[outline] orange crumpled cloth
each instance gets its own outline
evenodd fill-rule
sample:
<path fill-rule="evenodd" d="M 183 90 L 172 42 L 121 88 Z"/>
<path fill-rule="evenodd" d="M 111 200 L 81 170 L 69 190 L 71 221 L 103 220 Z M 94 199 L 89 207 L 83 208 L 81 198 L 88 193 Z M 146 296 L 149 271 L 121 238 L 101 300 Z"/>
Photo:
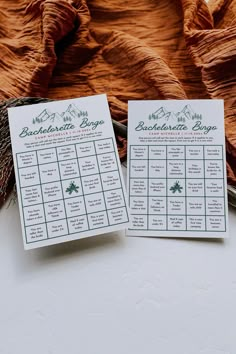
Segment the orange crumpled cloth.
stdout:
<path fill-rule="evenodd" d="M 91 95 L 105 92 L 108 96 L 112 118 L 127 124 L 127 101 L 131 99 L 190 99 L 219 98 L 225 100 L 225 117 L 228 183 L 236 185 L 236 0 L 212 0 L 207 4 L 202 0 L 53 0 L 1 0 L 0 5 L 0 99 L 5 100 L 12 97 L 32 96 L 62 99 Z M 0 150 L 0 191 L 6 190 L 6 186 L 9 182 L 3 172 L 6 165 L 4 153 Z M 120 157 L 124 158 L 126 154 L 126 140 L 117 137 Z"/>

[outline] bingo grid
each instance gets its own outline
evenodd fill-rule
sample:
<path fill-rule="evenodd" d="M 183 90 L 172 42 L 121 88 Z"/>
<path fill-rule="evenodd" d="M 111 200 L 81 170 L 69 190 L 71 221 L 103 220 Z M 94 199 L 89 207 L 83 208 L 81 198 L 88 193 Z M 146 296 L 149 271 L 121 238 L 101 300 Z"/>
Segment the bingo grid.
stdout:
<path fill-rule="evenodd" d="M 175 145 L 147 146 L 131 145 L 130 150 L 129 179 L 129 206 L 130 204 L 132 230 L 197 231 L 208 231 L 221 232 L 226 230 L 225 209 L 224 180 L 223 153 L 223 145 L 205 145 L 201 146 Z"/>
<path fill-rule="evenodd" d="M 114 148 L 114 143 L 112 138 L 67 145 L 16 154 L 21 198 L 26 239 L 26 244 L 52 238 L 65 236 L 76 233 L 84 232 L 127 222 L 128 217 L 125 199 L 118 167 L 118 163 Z"/>

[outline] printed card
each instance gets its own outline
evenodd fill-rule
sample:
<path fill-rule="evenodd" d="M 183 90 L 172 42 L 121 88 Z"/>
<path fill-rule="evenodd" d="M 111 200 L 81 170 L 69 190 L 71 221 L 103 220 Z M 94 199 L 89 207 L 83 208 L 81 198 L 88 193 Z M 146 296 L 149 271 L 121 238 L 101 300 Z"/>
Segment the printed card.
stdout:
<path fill-rule="evenodd" d="M 35 248 L 114 231 L 126 228 L 129 220 L 123 179 L 107 100 L 105 95 L 98 95 L 89 97 L 12 108 L 8 110 L 18 197 L 24 244 L 25 249 Z"/>
<path fill-rule="evenodd" d="M 228 231 L 227 190 L 225 150 L 224 121 L 224 108 L 222 100 L 170 100 L 166 101 L 129 101 L 128 148 L 128 195 L 131 217 L 131 225 L 127 232 L 128 236 L 191 237 L 225 237 Z"/>

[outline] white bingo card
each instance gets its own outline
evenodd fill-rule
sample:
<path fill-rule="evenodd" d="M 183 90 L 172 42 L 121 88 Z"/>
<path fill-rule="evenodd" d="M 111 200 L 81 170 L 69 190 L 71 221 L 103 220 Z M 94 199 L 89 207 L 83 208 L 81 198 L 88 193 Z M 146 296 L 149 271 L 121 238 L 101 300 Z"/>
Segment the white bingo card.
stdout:
<path fill-rule="evenodd" d="M 190 237 L 226 237 L 228 230 L 227 189 L 225 152 L 224 119 L 224 106 L 222 100 L 155 100 L 153 101 L 130 101 L 128 111 L 128 198 L 130 209 L 131 224 L 127 231 L 128 236 Z"/>
<path fill-rule="evenodd" d="M 24 244 L 25 249 L 29 249 L 63 242 L 127 228 L 129 219 L 122 173 L 106 95 L 97 95 L 89 97 L 45 103 L 21 107 L 11 108 L 8 111 L 18 197 Z"/>

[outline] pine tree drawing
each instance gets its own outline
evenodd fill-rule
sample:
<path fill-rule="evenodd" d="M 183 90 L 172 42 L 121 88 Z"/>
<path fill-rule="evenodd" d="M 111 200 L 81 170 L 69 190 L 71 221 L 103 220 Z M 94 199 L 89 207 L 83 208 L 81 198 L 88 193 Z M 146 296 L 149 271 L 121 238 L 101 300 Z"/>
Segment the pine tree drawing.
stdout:
<path fill-rule="evenodd" d="M 196 113 L 192 116 L 192 120 L 196 120 L 194 119 L 198 120 L 202 120 L 202 115 L 200 114 L 196 114 Z"/>
<path fill-rule="evenodd" d="M 86 111 L 80 111 L 80 113 L 78 113 L 78 117 L 82 117 L 80 116 L 84 117 L 87 117 L 88 116 L 88 112 Z"/>
<path fill-rule="evenodd" d="M 172 187 L 171 185 L 170 191 L 172 191 L 172 193 L 176 193 L 178 191 L 179 193 L 183 193 L 182 192 L 183 187 L 180 186 L 179 181 L 176 181 L 173 185 Z"/>
<path fill-rule="evenodd" d="M 78 192 L 79 188 L 80 187 L 76 185 L 74 181 L 72 182 L 70 182 L 70 184 L 68 188 L 66 190 L 67 193 L 71 195 L 73 192 L 79 193 Z"/>

